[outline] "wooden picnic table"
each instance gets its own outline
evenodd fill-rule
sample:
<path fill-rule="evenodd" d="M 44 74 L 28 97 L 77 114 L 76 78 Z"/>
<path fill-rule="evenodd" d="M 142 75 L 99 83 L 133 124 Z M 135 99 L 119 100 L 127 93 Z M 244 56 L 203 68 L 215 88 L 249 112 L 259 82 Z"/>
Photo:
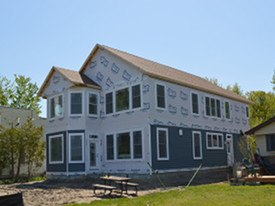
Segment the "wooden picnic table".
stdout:
<path fill-rule="evenodd" d="M 126 183 L 126 186 L 127 184 L 127 182 L 132 179 L 128 177 L 109 176 L 102 176 L 104 177 L 100 177 L 100 179 L 104 180 L 104 184 L 107 185 L 111 186 L 112 184 L 112 182 L 119 182 L 121 193 L 122 195 L 123 191 L 123 186 L 124 184 L 122 183 Z M 127 194 L 127 186 L 125 187 L 126 192 Z M 108 181 L 108 185 L 107 183 Z"/>

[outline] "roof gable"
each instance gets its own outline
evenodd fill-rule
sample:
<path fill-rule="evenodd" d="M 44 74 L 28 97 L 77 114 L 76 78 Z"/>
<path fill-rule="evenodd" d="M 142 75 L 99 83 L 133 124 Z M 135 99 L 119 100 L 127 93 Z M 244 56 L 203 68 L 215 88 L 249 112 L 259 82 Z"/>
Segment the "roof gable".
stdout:
<path fill-rule="evenodd" d="M 91 60 L 99 48 L 100 48 L 108 52 L 126 62 L 135 68 L 146 74 L 151 77 L 159 79 L 177 84 L 195 89 L 206 92 L 218 95 L 245 103 L 252 104 L 251 101 L 231 91 L 227 90 L 215 85 L 208 81 L 202 78 L 180 70 L 149 60 L 118 50 L 102 45 L 97 44 L 88 57 L 80 69 L 80 73 L 84 72 L 88 65 Z"/>
<path fill-rule="evenodd" d="M 274 117 L 270 119 L 255 127 L 251 129 L 244 133 L 249 134 L 253 134 L 264 128 L 269 126 L 275 122 L 275 117 Z M 274 126 L 274 130 L 275 132 L 275 128 Z"/>

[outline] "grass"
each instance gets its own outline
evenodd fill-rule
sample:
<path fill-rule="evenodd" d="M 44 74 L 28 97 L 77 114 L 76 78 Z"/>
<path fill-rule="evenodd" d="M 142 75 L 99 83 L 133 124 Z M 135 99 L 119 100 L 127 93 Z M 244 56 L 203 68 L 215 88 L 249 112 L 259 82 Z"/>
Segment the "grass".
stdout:
<path fill-rule="evenodd" d="M 230 186 L 227 182 L 222 184 L 216 184 L 200 186 L 191 186 L 184 190 L 172 190 L 165 192 L 157 193 L 145 196 L 141 196 L 136 198 L 130 199 L 125 198 L 115 199 L 110 199 L 91 202 L 90 204 L 74 204 L 70 206 L 74 206 L 79 205 L 84 206 L 92 205 L 95 206 L 102 206 L 109 205 L 118 206 L 129 205 L 133 206 L 138 205 L 152 206 L 167 205 L 181 205 L 208 206 L 217 205 L 221 206 L 234 205 L 248 206 L 255 205 L 275 205 L 275 185 L 246 186 Z"/>

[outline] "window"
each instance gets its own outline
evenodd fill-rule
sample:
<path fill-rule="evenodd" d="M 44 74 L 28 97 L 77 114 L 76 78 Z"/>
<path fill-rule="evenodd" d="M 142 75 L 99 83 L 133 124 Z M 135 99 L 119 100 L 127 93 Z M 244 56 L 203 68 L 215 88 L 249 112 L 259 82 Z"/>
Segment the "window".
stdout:
<path fill-rule="evenodd" d="M 127 133 L 123 133 L 117 134 L 117 159 L 130 159 L 131 157 L 130 140 L 130 134 L 128 131 Z"/>
<path fill-rule="evenodd" d="M 198 98 L 198 94 L 194 93 L 191 93 L 192 107 L 192 113 L 195 114 L 199 114 L 199 109 Z"/>
<path fill-rule="evenodd" d="M 218 117 L 219 119 L 221 116 L 221 111 L 220 100 L 218 99 L 207 97 L 205 97 L 205 104 L 206 116 Z"/>
<path fill-rule="evenodd" d="M 267 151 L 275 151 L 275 135 L 273 134 L 271 135 L 267 135 L 266 138 Z"/>
<path fill-rule="evenodd" d="M 230 105 L 228 101 L 225 101 L 225 115 L 226 119 L 231 119 L 230 110 Z"/>
<path fill-rule="evenodd" d="M 141 107 L 141 88 L 140 84 L 118 90 L 114 92 L 114 97 L 116 98 L 113 98 L 113 92 L 110 92 L 105 95 L 106 97 L 106 114 L 110 114 L 114 112 L 114 111 L 115 108 L 115 112 L 128 111 L 126 110 L 132 109 L 136 109 Z M 115 103 L 114 106 L 115 104 L 114 110 L 113 108 L 113 103 Z"/>
<path fill-rule="evenodd" d="M 57 96 L 50 98 L 50 118 L 54 118 L 63 117 L 63 95 L 58 95 L 60 96 Z"/>
<path fill-rule="evenodd" d="M 70 144 L 70 162 L 78 163 L 83 162 L 84 162 L 84 135 L 82 134 L 69 134 Z"/>
<path fill-rule="evenodd" d="M 110 93 L 107 93 L 106 96 L 105 100 L 106 98 L 106 114 L 114 113 L 113 112 L 113 95 L 111 91 Z"/>
<path fill-rule="evenodd" d="M 221 149 L 225 148 L 223 146 L 223 135 L 219 133 L 206 133 L 207 149 Z"/>
<path fill-rule="evenodd" d="M 114 140 L 113 135 L 107 135 L 107 160 L 113 160 L 114 158 Z"/>
<path fill-rule="evenodd" d="M 133 143 L 134 155 L 134 159 L 138 159 L 142 158 L 142 135 L 141 131 L 136 131 L 134 132 L 133 133 Z"/>
<path fill-rule="evenodd" d="M 193 151 L 193 158 L 196 159 L 202 159 L 202 149 L 201 134 L 200 132 L 193 131 L 192 135 Z"/>
<path fill-rule="evenodd" d="M 58 164 L 63 163 L 63 135 L 58 135 L 54 136 L 50 136 L 49 139 L 49 163 L 52 164 Z"/>
<path fill-rule="evenodd" d="M 124 88 L 126 89 L 123 89 L 116 91 L 116 112 L 122 111 L 124 110 L 128 110 L 129 108 L 129 88 Z"/>
<path fill-rule="evenodd" d="M 138 108 L 141 107 L 141 98 L 140 85 L 134 85 L 136 86 L 132 86 L 132 106 L 133 110 L 134 108 Z"/>
<path fill-rule="evenodd" d="M 246 106 L 246 117 L 249 118 L 249 108 L 250 107 Z"/>
<path fill-rule="evenodd" d="M 156 87 L 156 94 L 157 108 L 164 109 L 166 108 L 165 97 L 165 86 L 157 84 Z"/>
<path fill-rule="evenodd" d="M 88 114 L 90 115 L 97 116 L 98 114 L 98 95 L 94 93 L 89 93 L 88 98 Z"/>
<path fill-rule="evenodd" d="M 157 148 L 158 160 L 169 160 L 169 154 L 168 137 L 168 129 L 162 128 L 157 128 Z"/>
<path fill-rule="evenodd" d="M 140 130 L 136 130 L 138 131 L 125 132 L 107 135 L 106 138 L 107 145 L 106 146 L 107 156 L 106 160 L 124 160 L 137 159 L 141 159 L 143 158 L 142 139 L 142 131 Z"/>
<path fill-rule="evenodd" d="M 78 92 L 71 92 L 70 95 L 70 114 L 73 115 L 77 115 L 82 114 L 82 95 L 83 97 L 82 93 Z"/>

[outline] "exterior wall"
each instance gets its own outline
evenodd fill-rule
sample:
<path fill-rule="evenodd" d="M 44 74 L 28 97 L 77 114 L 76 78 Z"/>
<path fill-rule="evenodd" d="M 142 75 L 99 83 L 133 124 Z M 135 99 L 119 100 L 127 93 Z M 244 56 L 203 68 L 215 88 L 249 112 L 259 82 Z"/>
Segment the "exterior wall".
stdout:
<path fill-rule="evenodd" d="M 43 126 L 44 128 L 44 134 L 45 136 L 46 131 L 46 128 L 47 120 L 38 116 L 35 111 L 26 109 L 22 109 L 6 107 L 1 106 L 0 109 L 0 120 L 1 118 L 0 124 L 4 126 L 9 128 L 13 126 L 15 127 L 17 123 L 23 124 L 27 121 L 28 117 L 30 117 L 34 118 L 34 125 L 37 126 Z M 35 168 L 35 173 L 38 174 L 43 174 L 46 170 L 46 161 L 45 161 L 40 168 Z M 28 169 L 27 164 L 21 164 L 20 174 L 26 174 L 28 173 Z M 9 169 L 4 169 L 2 175 L 8 175 L 9 173 Z M 46 140 L 44 135 L 41 140 Z"/>
<path fill-rule="evenodd" d="M 267 147 L 266 143 L 267 143 L 266 139 L 266 135 L 273 134 L 275 133 L 275 122 L 273 122 L 260 129 L 255 132 L 255 134 L 257 146 L 260 150 L 261 155 L 265 156 L 274 155 L 275 155 L 275 151 L 267 151 Z"/>

